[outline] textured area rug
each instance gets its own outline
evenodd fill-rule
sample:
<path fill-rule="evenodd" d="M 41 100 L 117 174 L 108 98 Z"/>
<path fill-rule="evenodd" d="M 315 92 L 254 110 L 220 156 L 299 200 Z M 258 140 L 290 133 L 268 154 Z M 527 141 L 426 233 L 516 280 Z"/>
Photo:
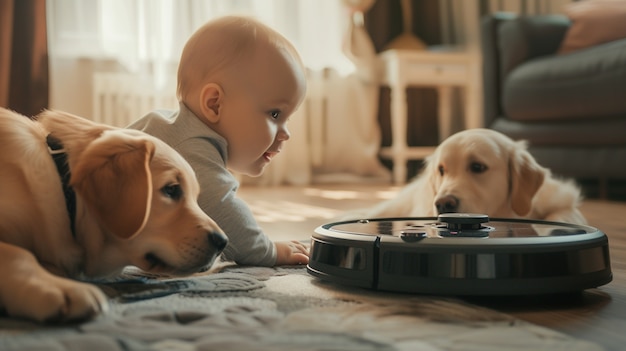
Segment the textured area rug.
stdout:
<path fill-rule="evenodd" d="M 111 298 L 111 311 L 88 323 L 66 326 L 43 326 L 7 318 L 0 318 L 0 350 L 301 350 L 529 350 L 602 350 L 598 345 L 515 319 L 502 313 L 468 304 L 457 299 L 376 292 L 362 289 L 341 287 L 322 282 L 308 275 L 304 267 L 267 268 L 228 266 L 218 273 L 171 280 L 138 277 L 101 285 Z"/>

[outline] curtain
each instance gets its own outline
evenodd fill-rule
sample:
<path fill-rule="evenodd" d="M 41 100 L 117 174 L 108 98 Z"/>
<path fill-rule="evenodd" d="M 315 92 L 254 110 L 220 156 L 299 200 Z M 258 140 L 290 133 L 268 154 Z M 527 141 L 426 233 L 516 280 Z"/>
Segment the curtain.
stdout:
<path fill-rule="evenodd" d="M 140 0 L 48 0 L 51 35 L 52 54 L 56 56 L 95 59 L 110 59 L 119 63 L 122 70 L 135 74 L 153 74 L 158 76 L 170 74 L 175 71 L 180 54 L 187 39 L 195 30 L 212 18 L 227 15 L 241 15 L 255 17 L 285 35 L 294 45 L 309 68 L 316 70 L 331 66 L 339 69 L 344 73 L 352 69 L 352 65 L 341 53 L 341 35 L 346 23 L 341 2 L 335 0 Z"/>
<path fill-rule="evenodd" d="M 48 93 L 48 60 L 45 0 L 0 0 L 0 106 L 14 110 L 27 116 L 33 116 L 48 107 L 49 98 Z"/>
<path fill-rule="evenodd" d="M 573 1 L 578 1 L 576 0 L 479 0 L 482 14 L 497 12 L 511 12 L 524 15 L 547 14 L 554 14 L 563 13 L 564 7 Z M 448 1 L 455 1 L 453 0 L 445 0 Z"/>
<path fill-rule="evenodd" d="M 490 13 L 501 12 L 508 12 L 523 15 L 556 14 L 562 14 L 566 6 L 572 2 L 577 0 L 440 0 L 440 4 L 442 16 L 442 20 L 443 42 L 457 44 L 473 47 L 478 47 L 480 44 L 478 29 L 480 17 Z"/>
<path fill-rule="evenodd" d="M 364 27 L 361 13 L 355 13 L 353 19 L 349 24 L 343 41 L 343 51 L 357 69 L 347 76 L 340 76 L 331 70 L 325 76 L 324 88 L 327 92 L 325 102 L 328 113 L 324 135 L 323 161 L 316 164 L 313 169 L 316 182 L 390 182 L 390 174 L 377 159 L 381 138 L 380 128 L 377 121 L 379 90 L 378 71 L 376 53 L 373 43 Z"/>

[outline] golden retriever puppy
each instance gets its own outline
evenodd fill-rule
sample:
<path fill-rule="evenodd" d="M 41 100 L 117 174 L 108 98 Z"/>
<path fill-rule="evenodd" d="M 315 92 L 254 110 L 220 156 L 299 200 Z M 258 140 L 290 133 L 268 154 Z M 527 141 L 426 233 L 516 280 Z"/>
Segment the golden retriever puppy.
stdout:
<path fill-rule="evenodd" d="M 107 299 L 96 286 L 77 280 L 117 275 L 125 266 L 133 265 L 149 273 L 184 275 L 207 269 L 228 242 L 217 224 L 202 211 L 197 203 L 199 185 L 189 164 L 176 152 L 162 141 L 141 132 L 102 125 L 63 112 L 45 111 L 34 120 L 5 109 L 0 109 L 0 139 L 4 148 L 0 158 L 0 265 L 0 305 L 9 315 L 39 321 L 69 321 L 89 318 L 106 309 Z"/>
<path fill-rule="evenodd" d="M 425 165 L 420 174 L 402 189 L 396 196 L 369 209 L 349 213 L 341 219 L 393 217 L 427 217 L 449 212 L 480 213 L 495 218 L 523 218 L 584 224 L 587 222 L 578 209 L 581 198 L 580 189 L 571 181 L 556 179 L 549 170 L 539 165 L 528 151 L 524 141 L 514 141 L 501 133 L 488 129 L 469 129 L 455 134 L 443 141 L 425 161 Z"/>

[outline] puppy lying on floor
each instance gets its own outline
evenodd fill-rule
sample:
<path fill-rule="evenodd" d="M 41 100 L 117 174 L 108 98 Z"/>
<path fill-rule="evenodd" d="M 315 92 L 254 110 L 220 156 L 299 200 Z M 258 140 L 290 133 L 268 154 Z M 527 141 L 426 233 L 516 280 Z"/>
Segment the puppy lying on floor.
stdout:
<path fill-rule="evenodd" d="M 522 141 L 515 142 L 501 133 L 487 129 L 469 129 L 453 135 L 440 144 L 432 155 L 427 158 L 422 172 L 399 192 L 396 197 L 381 203 L 369 209 L 349 213 L 341 219 L 393 217 L 428 217 L 443 213 L 458 212 L 486 214 L 494 218 L 524 218 L 584 224 L 587 222 L 578 209 L 581 198 L 580 189 L 571 181 L 566 181 L 554 178 L 549 170 L 540 166 L 526 149 L 526 143 Z"/>
<path fill-rule="evenodd" d="M 148 272 L 177 275 L 186 275 L 208 268 L 227 243 L 227 239 L 215 222 L 204 213 L 197 204 L 199 185 L 189 164 L 176 152 L 160 140 L 138 131 L 114 128 L 61 112 L 47 111 L 36 117 L 36 121 L 5 109 L 0 109 L 0 138 L 3 148 L 0 158 L 0 264 L 0 306 L 8 315 L 40 321 L 69 321 L 90 318 L 106 308 L 107 301 L 103 293 L 93 285 L 72 279 L 114 276 L 126 266 L 132 265 Z"/>

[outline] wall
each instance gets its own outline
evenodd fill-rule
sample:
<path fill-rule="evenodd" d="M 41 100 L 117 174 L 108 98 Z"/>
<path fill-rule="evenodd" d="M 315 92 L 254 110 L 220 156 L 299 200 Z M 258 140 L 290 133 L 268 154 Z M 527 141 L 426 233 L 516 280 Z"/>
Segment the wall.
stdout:
<path fill-rule="evenodd" d="M 76 59 L 60 57 L 50 57 L 50 108 L 62 110 L 85 117 L 90 118 L 93 112 L 92 93 L 93 72 L 100 71 L 118 71 L 121 69 L 120 65 L 113 60 L 96 60 L 85 58 Z"/>

